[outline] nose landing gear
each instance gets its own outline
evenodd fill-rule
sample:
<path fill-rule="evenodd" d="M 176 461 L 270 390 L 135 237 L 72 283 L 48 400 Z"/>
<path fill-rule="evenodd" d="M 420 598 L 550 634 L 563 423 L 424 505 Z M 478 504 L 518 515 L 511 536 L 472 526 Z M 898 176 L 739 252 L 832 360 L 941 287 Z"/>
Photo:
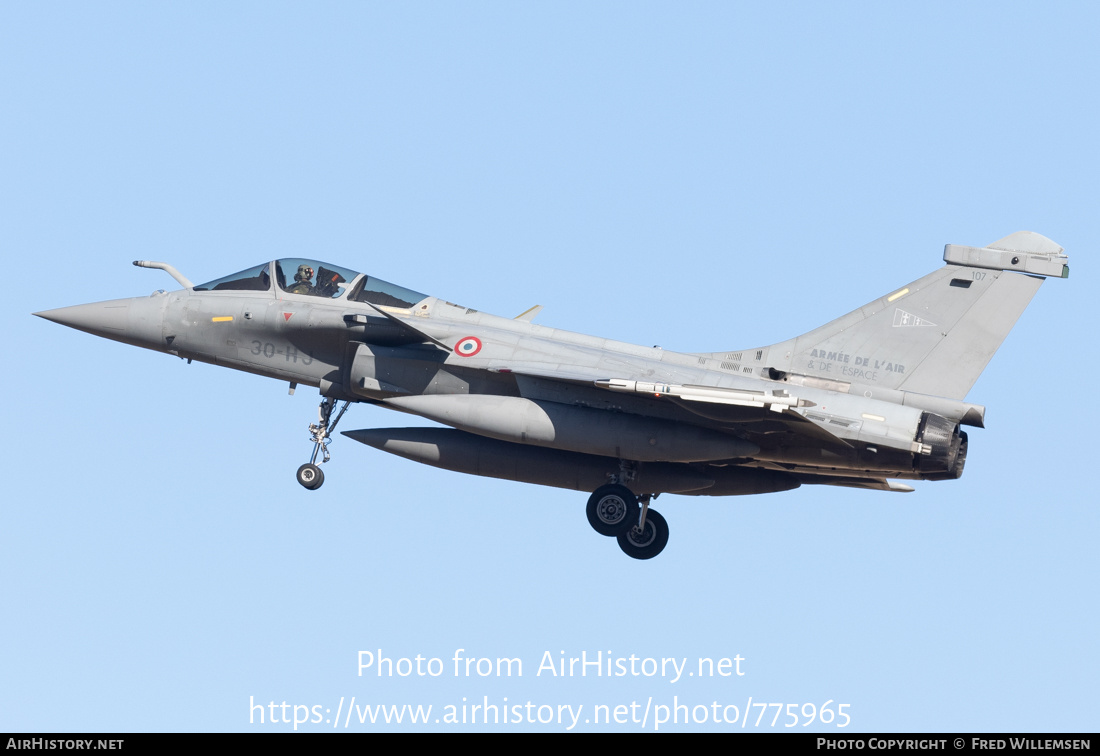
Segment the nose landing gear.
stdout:
<path fill-rule="evenodd" d="M 314 446 L 310 462 L 300 466 L 297 471 L 296 478 L 299 484 L 309 490 L 315 490 L 323 484 L 324 480 L 323 472 L 317 463 L 318 454 L 322 455 L 322 464 L 330 461 L 330 455 L 327 448 L 331 434 L 351 402 L 344 401 L 334 420 L 330 418 L 336 405 L 336 400 L 332 398 L 324 398 L 321 403 L 319 409 L 319 423 L 310 423 L 309 428 Z"/>

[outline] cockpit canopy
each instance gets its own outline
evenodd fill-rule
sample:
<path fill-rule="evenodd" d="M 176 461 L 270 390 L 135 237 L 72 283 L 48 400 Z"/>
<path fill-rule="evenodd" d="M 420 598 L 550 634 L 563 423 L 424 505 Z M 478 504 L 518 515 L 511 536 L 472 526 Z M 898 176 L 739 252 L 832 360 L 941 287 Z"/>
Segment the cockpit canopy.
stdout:
<path fill-rule="evenodd" d="M 289 258 L 274 261 L 275 280 L 281 290 L 288 293 L 329 298 L 337 298 L 344 293 L 346 287 L 340 286 L 354 279 L 360 274 L 353 271 L 317 261 L 297 258 Z"/>
<path fill-rule="evenodd" d="M 193 291 L 271 291 L 273 272 L 279 294 L 301 295 L 329 299 L 340 299 L 346 295 L 347 300 L 397 308 L 409 308 L 427 297 L 427 295 L 324 262 L 300 258 L 285 258 L 247 269 L 194 287 Z"/>

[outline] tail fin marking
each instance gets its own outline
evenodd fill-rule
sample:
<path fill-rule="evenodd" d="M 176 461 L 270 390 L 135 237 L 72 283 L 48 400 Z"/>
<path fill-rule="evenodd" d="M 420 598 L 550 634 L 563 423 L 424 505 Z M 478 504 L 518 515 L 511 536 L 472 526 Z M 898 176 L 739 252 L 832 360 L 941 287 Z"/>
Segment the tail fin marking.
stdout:
<path fill-rule="evenodd" d="M 1024 231 L 1013 234 L 984 248 L 947 245 L 943 256 L 948 265 L 821 327 L 793 339 L 759 350 L 745 350 L 760 367 L 837 381 L 963 400 L 1040 286 L 1044 276 L 1068 277 L 1068 259 L 1056 243 L 1038 234 Z"/>

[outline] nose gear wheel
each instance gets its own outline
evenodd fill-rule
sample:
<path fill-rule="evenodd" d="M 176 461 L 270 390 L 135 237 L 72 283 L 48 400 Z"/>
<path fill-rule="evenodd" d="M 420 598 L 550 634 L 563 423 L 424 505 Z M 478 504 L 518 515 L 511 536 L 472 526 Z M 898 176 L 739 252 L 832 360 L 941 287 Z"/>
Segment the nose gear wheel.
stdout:
<path fill-rule="evenodd" d="M 308 490 L 314 490 L 322 485 L 324 481 L 324 472 L 316 465 L 311 463 L 307 463 L 302 465 L 298 468 L 296 476 L 299 483 Z"/>

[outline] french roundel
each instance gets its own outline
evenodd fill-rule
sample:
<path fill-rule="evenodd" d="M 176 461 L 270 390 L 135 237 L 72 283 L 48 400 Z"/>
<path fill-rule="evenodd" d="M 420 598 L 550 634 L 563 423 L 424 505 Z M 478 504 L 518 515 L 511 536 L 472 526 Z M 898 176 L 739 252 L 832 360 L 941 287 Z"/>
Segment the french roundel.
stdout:
<path fill-rule="evenodd" d="M 476 337 L 470 336 L 460 339 L 455 346 L 455 353 L 463 357 L 470 357 L 475 355 L 482 349 L 482 342 Z"/>

